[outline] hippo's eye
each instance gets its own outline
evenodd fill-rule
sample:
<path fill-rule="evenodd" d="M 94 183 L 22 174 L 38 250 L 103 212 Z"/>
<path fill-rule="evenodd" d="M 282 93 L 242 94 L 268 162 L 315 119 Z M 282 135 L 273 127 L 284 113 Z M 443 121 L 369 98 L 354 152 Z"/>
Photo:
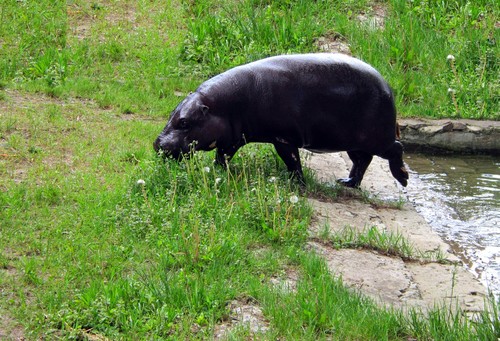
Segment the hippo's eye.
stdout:
<path fill-rule="evenodd" d="M 179 129 L 184 129 L 188 128 L 188 123 L 186 119 L 185 118 L 181 118 L 181 120 L 180 118 L 177 125 Z"/>

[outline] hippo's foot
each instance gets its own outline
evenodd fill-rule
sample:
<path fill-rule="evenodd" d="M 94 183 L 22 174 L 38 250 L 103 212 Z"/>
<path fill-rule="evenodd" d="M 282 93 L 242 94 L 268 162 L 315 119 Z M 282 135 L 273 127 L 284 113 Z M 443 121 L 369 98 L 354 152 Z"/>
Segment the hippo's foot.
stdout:
<path fill-rule="evenodd" d="M 338 179 L 337 182 L 338 183 L 346 187 L 353 188 L 359 188 L 360 184 L 360 182 L 353 178 L 341 178 L 343 179 Z"/>
<path fill-rule="evenodd" d="M 390 169 L 392 174 L 403 187 L 406 187 L 408 183 L 408 179 L 409 177 L 408 172 L 406 168 L 403 164 L 398 161 L 397 163 L 390 160 Z"/>
<path fill-rule="evenodd" d="M 299 185 L 301 188 L 305 188 L 306 186 L 306 182 L 302 172 L 300 171 L 294 171 L 290 172 L 290 179 L 292 180 L 296 180 Z"/>

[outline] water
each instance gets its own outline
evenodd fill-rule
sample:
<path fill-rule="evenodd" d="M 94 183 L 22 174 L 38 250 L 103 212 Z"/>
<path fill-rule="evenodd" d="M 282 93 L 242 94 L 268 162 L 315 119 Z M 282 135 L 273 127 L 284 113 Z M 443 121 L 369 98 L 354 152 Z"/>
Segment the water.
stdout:
<path fill-rule="evenodd" d="M 433 156 L 418 154 L 407 154 L 404 159 L 412 170 L 408 192 L 410 198 L 419 213 L 423 215 L 433 228 L 447 241 L 469 270 L 476 274 L 479 280 L 483 283 L 498 297 L 500 293 L 500 156 Z"/>

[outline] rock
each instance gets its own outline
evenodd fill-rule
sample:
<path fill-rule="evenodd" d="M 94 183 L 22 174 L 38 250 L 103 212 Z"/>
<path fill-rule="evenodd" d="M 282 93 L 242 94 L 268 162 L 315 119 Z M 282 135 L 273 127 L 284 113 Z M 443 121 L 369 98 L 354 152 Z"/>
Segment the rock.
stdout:
<path fill-rule="evenodd" d="M 402 126 L 407 126 L 407 129 L 401 129 L 401 140 L 407 150 L 432 151 L 430 152 L 441 151 L 471 153 L 487 153 L 495 155 L 500 155 L 500 121 L 486 121 L 456 120 L 452 121 L 420 119 L 403 119 L 398 123 Z"/>
<path fill-rule="evenodd" d="M 384 304 L 390 305 L 403 306 L 408 301 L 414 299 L 419 299 L 419 293 L 412 281 L 412 275 L 406 267 L 404 262 L 399 258 L 380 255 L 375 252 L 364 250 L 343 249 L 337 250 L 315 242 L 310 242 L 309 246 L 326 260 L 328 268 L 334 276 L 339 277 L 350 287 L 367 295 Z"/>
<path fill-rule="evenodd" d="M 461 122 L 456 122 L 452 123 L 452 125 L 453 129 L 451 130 L 458 131 L 463 131 L 467 129 L 467 125 Z"/>
<path fill-rule="evenodd" d="M 480 127 L 474 126 L 469 126 L 467 127 L 469 132 L 478 133 L 480 133 L 484 130 Z"/>
<path fill-rule="evenodd" d="M 451 122 L 446 122 L 442 127 L 442 131 L 445 132 L 449 132 L 453 130 L 454 128 L 454 124 Z"/>
<path fill-rule="evenodd" d="M 425 126 L 419 129 L 419 131 L 425 134 L 428 134 L 433 135 L 439 132 L 441 132 L 443 131 L 443 127 L 439 125 L 435 125 L 437 126 Z"/>

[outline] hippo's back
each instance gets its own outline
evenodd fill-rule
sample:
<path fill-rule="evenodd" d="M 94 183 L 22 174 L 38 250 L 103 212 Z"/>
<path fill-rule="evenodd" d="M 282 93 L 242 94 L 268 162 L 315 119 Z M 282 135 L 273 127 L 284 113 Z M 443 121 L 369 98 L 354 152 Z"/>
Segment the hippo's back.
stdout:
<path fill-rule="evenodd" d="M 371 66 L 355 58 L 340 54 L 321 53 L 317 54 L 283 55 L 268 58 L 233 68 L 211 79 L 200 86 L 199 91 L 214 98 L 216 103 L 223 103 L 229 112 L 237 112 L 241 120 L 245 122 L 248 135 L 254 135 L 256 140 L 264 140 L 269 136 L 281 135 L 299 147 L 328 151 L 345 150 L 351 148 L 374 149 L 373 139 L 379 139 L 377 150 L 393 142 L 395 137 L 395 111 L 391 89 L 381 75 Z"/>
<path fill-rule="evenodd" d="M 260 77 L 261 80 L 273 83 L 284 80 L 279 77 L 284 76 L 291 80 L 294 80 L 296 85 L 302 87 L 310 85 L 315 86 L 322 84 L 329 86 L 350 84 L 363 87 L 377 87 L 379 90 L 388 94 L 391 93 L 390 87 L 377 70 L 370 65 L 358 59 L 343 54 L 321 53 L 316 54 L 307 54 L 285 55 L 271 57 L 244 65 L 233 69 L 236 72 L 247 72 L 252 75 Z"/>

